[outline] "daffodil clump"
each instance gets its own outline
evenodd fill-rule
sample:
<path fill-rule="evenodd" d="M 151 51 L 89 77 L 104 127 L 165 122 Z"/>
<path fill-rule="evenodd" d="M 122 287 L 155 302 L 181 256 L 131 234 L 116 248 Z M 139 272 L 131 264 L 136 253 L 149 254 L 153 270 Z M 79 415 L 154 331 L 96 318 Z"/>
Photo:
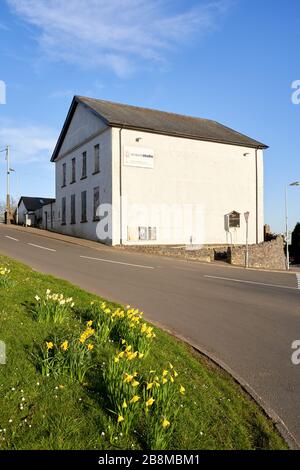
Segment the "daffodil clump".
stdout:
<path fill-rule="evenodd" d="M 0 266 L 0 287 L 6 287 L 9 285 L 10 279 L 10 269 L 4 266 Z"/>
<path fill-rule="evenodd" d="M 152 449 L 160 450 L 167 449 L 175 424 L 180 405 L 180 400 L 185 394 L 185 387 L 178 383 L 178 374 L 171 363 L 169 367 L 165 368 L 161 374 L 156 374 L 156 371 L 150 370 L 148 381 L 144 384 L 143 393 L 143 400 L 145 404 L 145 412 L 147 432 L 145 436 L 148 446 Z"/>
<path fill-rule="evenodd" d="M 118 341 L 123 339 L 135 349 L 146 355 L 147 355 L 151 347 L 152 342 L 156 335 L 155 334 L 152 327 L 142 320 L 143 312 L 128 306 L 124 309 L 120 308 L 111 308 L 105 301 L 98 304 L 92 301 L 90 309 L 90 313 L 95 322 L 96 338 L 98 342 L 104 344 L 110 337 Z"/>
<path fill-rule="evenodd" d="M 75 379 L 82 383 L 89 369 L 93 367 L 91 354 L 94 348 L 93 339 L 95 331 L 91 326 L 91 322 L 88 322 L 85 330 L 78 336 L 60 341 L 46 341 L 42 348 L 41 353 L 39 356 L 39 364 L 41 371 L 44 376 L 48 376 L 52 374 L 56 377 L 63 375 L 68 375 L 71 379 Z"/>
<path fill-rule="evenodd" d="M 98 344 L 104 345 L 108 340 L 110 336 L 116 319 L 116 315 L 113 315 L 113 312 L 111 308 L 109 308 L 105 301 L 99 304 L 91 301 L 90 307 L 88 313 L 94 322 L 95 328 L 95 338 Z"/>
<path fill-rule="evenodd" d="M 66 298 L 63 294 L 51 293 L 51 289 L 47 289 L 45 295 L 46 296 L 41 297 L 37 295 L 35 297 L 35 303 L 34 312 L 35 316 L 38 321 L 45 322 L 62 323 L 70 310 L 74 307 L 73 297 Z"/>
<path fill-rule="evenodd" d="M 173 430 L 180 403 L 180 399 L 185 393 L 185 388 L 177 382 L 178 374 L 171 363 L 158 375 L 155 370 L 150 370 L 147 381 L 143 378 L 143 374 L 138 371 L 145 354 L 136 350 L 123 339 L 121 351 L 118 351 L 108 364 L 104 372 L 104 378 L 107 394 L 111 404 L 112 410 L 116 417 L 117 424 L 127 436 L 134 426 L 138 426 L 140 422 L 144 422 L 146 426 L 145 439 L 150 449 L 167 449 Z"/>
<path fill-rule="evenodd" d="M 123 346 L 122 350 L 116 353 L 114 357 L 111 358 L 107 366 L 104 370 L 104 380 L 108 397 L 115 411 L 118 410 L 125 399 L 128 403 L 133 396 L 134 389 L 140 384 L 136 368 L 137 364 L 144 356 L 143 354 L 133 350 L 132 346 L 127 344 L 125 340 L 122 340 Z"/>

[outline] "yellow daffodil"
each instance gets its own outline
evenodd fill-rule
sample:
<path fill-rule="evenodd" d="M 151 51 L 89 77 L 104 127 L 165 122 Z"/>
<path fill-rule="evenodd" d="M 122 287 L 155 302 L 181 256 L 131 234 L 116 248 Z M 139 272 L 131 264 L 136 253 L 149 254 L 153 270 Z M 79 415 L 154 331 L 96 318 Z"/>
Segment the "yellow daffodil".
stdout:
<path fill-rule="evenodd" d="M 53 349 L 54 345 L 53 346 L 53 342 L 49 341 L 51 342 L 46 342 L 46 345 L 48 350 Z"/>
<path fill-rule="evenodd" d="M 165 417 L 162 422 L 162 427 L 165 429 L 169 428 L 170 424 L 170 423 Z"/>
<path fill-rule="evenodd" d="M 153 388 L 154 383 L 148 383 L 146 389 L 147 390 L 149 390 Z"/>
<path fill-rule="evenodd" d="M 142 359 L 144 357 L 144 353 L 140 353 L 139 351 L 138 355 L 139 359 Z"/>
<path fill-rule="evenodd" d="M 61 349 L 64 351 L 67 351 L 69 346 L 69 345 L 68 341 L 64 341 L 61 345 Z"/>
<path fill-rule="evenodd" d="M 174 383 L 174 379 L 171 375 L 170 378 L 171 383 Z"/>
<path fill-rule="evenodd" d="M 162 376 L 163 374 L 163 377 L 167 376 L 168 372 L 168 370 L 164 370 Z"/>
<path fill-rule="evenodd" d="M 175 378 L 178 377 L 178 373 L 174 370 L 174 376 Z"/>
<path fill-rule="evenodd" d="M 88 344 L 87 348 L 90 352 L 91 351 L 94 349 L 94 345 L 90 344 Z"/>
<path fill-rule="evenodd" d="M 134 388 L 138 386 L 139 384 L 139 382 L 135 380 L 133 380 L 132 383 L 132 385 Z"/>
<path fill-rule="evenodd" d="M 138 402 L 140 399 L 140 397 L 136 395 L 134 395 L 130 401 L 131 404 Z"/>
<path fill-rule="evenodd" d="M 134 378 L 133 375 L 131 375 L 126 373 L 124 377 L 124 383 L 130 383 L 133 379 Z"/>
<path fill-rule="evenodd" d="M 180 392 L 183 396 L 185 393 L 185 389 L 181 384 L 180 388 Z"/>
<path fill-rule="evenodd" d="M 119 415 L 118 418 L 117 422 L 120 423 L 124 421 L 124 417 L 121 415 Z"/>
<path fill-rule="evenodd" d="M 128 405 L 127 404 L 126 400 L 124 399 L 122 406 L 123 409 L 127 408 Z"/>
<path fill-rule="evenodd" d="M 92 326 L 93 322 L 92 320 L 91 320 L 87 322 L 87 326 L 90 327 Z"/>
<path fill-rule="evenodd" d="M 174 368 L 172 364 L 170 362 L 169 365 L 170 369 L 173 369 Z"/>
<path fill-rule="evenodd" d="M 155 401 L 155 399 L 153 399 L 152 397 L 150 398 L 146 401 L 146 407 L 148 407 L 152 406 Z"/>
<path fill-rule="evenodd" d="M 163 376 L 162 383 L 163 385 L 167 383 L 169 381 L 164 377 Z"/>

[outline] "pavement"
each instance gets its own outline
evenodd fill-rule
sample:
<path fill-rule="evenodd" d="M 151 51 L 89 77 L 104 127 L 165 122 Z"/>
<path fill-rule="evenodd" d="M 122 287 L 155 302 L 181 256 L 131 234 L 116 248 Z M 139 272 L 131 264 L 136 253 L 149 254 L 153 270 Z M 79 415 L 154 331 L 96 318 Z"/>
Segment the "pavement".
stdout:
<path fill-rule="evenodd" d="M 221 264 L 205 264 L 158 256 L 128 252 L 92 242 L 29 228 L 0 225 L 0 253 L 25 263 L 38 271 L 66 279 L 87 290 L 114 301 L 138 307 L 145 312 L 146 318 L 185 340 L 224 367 L 246 388 L 272 418 L 294 448 L 300 447 L 300 366 L 293 365 L 291 359 L 293 342 L 300 339 L 300 273 L 274 272 L 241 269 Z"/>

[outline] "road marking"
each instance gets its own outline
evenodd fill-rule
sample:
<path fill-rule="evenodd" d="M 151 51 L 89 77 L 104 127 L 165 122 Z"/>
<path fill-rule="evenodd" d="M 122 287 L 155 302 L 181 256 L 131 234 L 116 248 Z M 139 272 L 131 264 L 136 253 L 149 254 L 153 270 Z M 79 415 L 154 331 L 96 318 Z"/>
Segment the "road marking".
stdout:
<path fill-rule="evenodd" d="M 14 241 L 19 242 L 19 240 L 15 238 L 8 236 L 4 236 L 7 238 Z"/>
<path fill-rule="evenodd" d="M 222 280 L 240 283 L 244 283 L 248 284 L 259 285 L 268 287 L 272 287 L 285 289 L 294 290 L 298 290 L 298 287 L 293 287 L 278 285 L 264 283 L 252 281 L 243 280 L 230 278 L 220 277 L 214 276 L 204 275 L 205 278 L 208 278 Z"/>
<path fill-rule="evenodd" d="M 34 244 L 30 243 L 28 243 L 28 245 L 38 248 L 43 249 L 49 251 L 56 252 L 56 250 L 54 249 L 49 248 Z"/>
<path fill-rule="evenodd" d="M 154 267 L 142 265 L 133 264 L 122 262 L 115 261 L 104 259 L 91 257 L 85 256 L 80 256 L 80 258 L 88 259 L 93 260 L 110 263 L 115 264 L 126 265 L 126 266 L 143 268 L 146 269 L 155 269 Z"/>
<path fill-rule="evenodd" d="M 300 291 L 300 274 L 297 273 L 296 275 L 297 281 L 297 286 L 299 287 L 297 287 Z"/>

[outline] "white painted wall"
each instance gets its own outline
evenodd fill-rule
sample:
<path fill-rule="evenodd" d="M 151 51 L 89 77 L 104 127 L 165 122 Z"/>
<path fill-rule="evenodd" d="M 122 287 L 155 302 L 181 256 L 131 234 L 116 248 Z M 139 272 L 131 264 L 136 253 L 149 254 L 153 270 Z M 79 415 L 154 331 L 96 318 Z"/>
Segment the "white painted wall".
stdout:
<path fill-rule="evenodd" d="M 201 239 L 203 244 L 226 244 L 232 242 L 236 244 L 245 243 L 246 231 L 244 212 L 250 211 L 249 230 L 249 243 L 256 244 L 256 178 L 255 149 L 166 136 L 124 129 L 122 133 L 122 194 L 125 199 L 123 205 L 141 204 L 146 209 L 152 204 L 158 206 L 162 204 L 194 204 L 202 207 Z M 120 243 L 120 219 L 119 215 L 120 201 L 119 129 L 115 128 L 112 130 L 113 168 L 113 198 L 115 210 L 113 216 L 113 244 Z M 126 146 L 149 148 L 154 150 L 155 156 L 153 169 L 124 166 L 124 150 Z M 123 219 L 122 236 L 124 244 L 142 243 L 137 240 L 128 240 L 127 227 L 152 226 L 154 221 L 150 221 L 146 210 L 139 215 L 130 214 L 126 221 L 125 210 L 123 206 Z M 264 222 L 263 203 L 263 152 L 258 150 L 258 180 L 259 196 L 258 200 L 259 242 L 263 241 L 263 226 Z M 163 244 L 186 243 L 186 240 L 179 240 L 175 233 L 166 239 L 165 235 L 168 222 L 156 216 L 157 236 L 156 242 L 143 242 L 143 244 L 152 243 Z M 241 227 L 228 233 L 225 229 L 224 216 L 234 210 L 241 213 Z M 190 233 L 194 240 L 200 233 Z M 137 143 L 136 138 L 142 139 Z"/>
<path fill-rule="evenodd" d="M 56 204 L 54 201 L 52 204 L 48 204 L 43 206 L 41 210 L 42 212 L 42 224 L 41 228 L 49 230 L 54 230 L 56 227 Z"/>
<path fill-rule="evenodd" d="M 22 200 L 21 202 L 18 209 L 18 221 L 19 225 L 24 225 L 25 223 L 25 218 L 27 211 L 27 210 Z"/>
<path fill-rule="evenodd" d="M 24 225 L 27 223 L 27 226 L 34 226 L 35 222 L 35 214 L 32 212 L 28 212 L 25 206 L 23 201 L 21 201 L 21 202 L 18 209 L 18 224 L 20 225 Z M 27 218 L 27 222 L 26 221 Z"/>
<path fill-rule="evenodd" d="M 111 129 L 105 126 L 99 118 L 97 118 L 81 104 L 79 104 L 76 111 L 60 152 L 55 164 L 56 168 L 56 203 L 55 230 L 61 233 L 94 240 L 98 240 L 96 233 L 97 222 L 93 221 L 93 188 L 99 186 L 100 190 L 100 203 L 105 203 L 112 204 L 112 199 L 111 182 L 112 178 L 111 159 Z M 81 223 L 81 191 L 87 191 L 87 223 Z M 100 144 L 100 172 L 94 175 L 94 146 Z M 87 178 L 81 181 L 82 157 L 82 153 L 87 151 Z M 76 194 L 76 223 L 71 225 L 71 195 Z M 76 182 L 71 184 L 71 178 L 72 158 L 76 157 Z M 62 198 L 66 196 L 66 225 L 62 225 Z M 63 163 L 67 164 L 67 172 L 66 187 L 62 188 Z"/>
<path fill-rule="evenodd" d="M 249 230 L 249 243 L 256 243 L 256 175 L 255 150 L 251 148 L 206 142 L 123 129 L 105 127 L 105 123 L 79 103 L 56 162 L 56 194 L 55 229 L 59 232 L 88 239 L 97 240 L 96 228 L 98 223 L 93 221 L 93 187 L 100 186 L 100 204 L 113 204 L 112 223 L 112 237 L 106 242 L 114 244 L 120 244 L 120 230 L 122 214 L 122 243 L 127 244 L 183 244 L 191 242 L 210 244 L 245 243 L 246 229 L 243 213 L 250 211 Z M 180 230 L 169 232 L 170 224 L 167 217 L 162 217 L 156 212 L 163 204 L 166 212 L 173 205 L 177 228 L 181 229 L 189 225 L 177 218 L 178 208 L 195 206 L 201 210 L 200 223 L 190 228 L 190 233 L 183 234 Z M 147 148 L 154 150 L 154 169 L 124 166 L 124 147 Z M 263 208 L 263 152 L 258 150 L 258 198 L 259 242 L 263 240 L 264 213 Z M 230 233 L 225 230 L 225 215 L 235 210 L 241 213 L 241 228 L 232 229 Z M 157 241 L 138 241 L 138 226 L 157 227 Z M 87 223 L 81 223 L 81 192 L 87 190 Z M 100 144 L 100 173 L 93 175 L 94 167 L 94 148 L 95 144 Z M 87 179 L 81 180 L 81 170 L 82 154 L 87 151 Z M 71 194 L 76 194 L 76 223 L 71 225 Z M 72 157 L 76 157 L 76 182 L 70 185 Z M 67 176 L 66 187 L 62 188 L 62 166 L 64 162 L 67 166 Z M 66 196 L 66 225 L 62 225 L 62 199 Z M 138 214 L 129 213 L 133 204 L 141 205 L 142 211 Z M 123 196 L 123 210 L 120 212 L 120 189 Z M 122 162 L 120 175 L 120 135 L 121 133 L 121 158 Z M 128 239 L 128 227 L 130 231 L 130 239 Z M 120 177 L 123 184 L 120 188 Z"/>

